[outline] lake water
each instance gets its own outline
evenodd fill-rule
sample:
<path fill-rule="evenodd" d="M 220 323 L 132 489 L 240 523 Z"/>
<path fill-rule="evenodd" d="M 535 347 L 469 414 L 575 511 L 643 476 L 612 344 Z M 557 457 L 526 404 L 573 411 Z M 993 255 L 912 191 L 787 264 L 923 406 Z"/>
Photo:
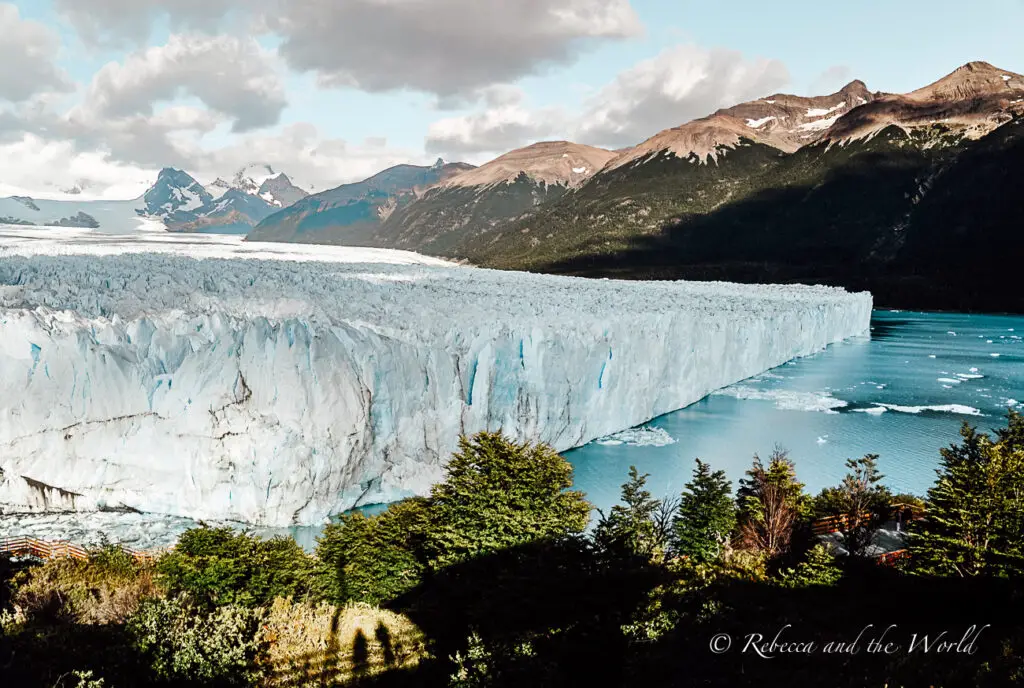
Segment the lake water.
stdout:
<path fill-rule="evenodd" d="M 575 467 L 575 484 L 602 510 L 617 502 L 630 465 L 649 475 L 648 487 L 657 496 L 679 493 L 690 478 L 696 457 L 725 472 L 735 483 L 749 466 L 755 452 L 766 458 L 777 443 L 788 450 L 802 482 L 811 493 L 838 483 L 845 473 L 845 459 L 878 453 L 880 467 L 891 489 L 923 495 L 934 479 L 940 448 L 958 440 L 958 431 L 964 420 L 985 429 L 1001 426 L 1008 407 L 1024 408 L 1024 317 L 883 311 L 874 312 L 871 335 L 852 339 L 718 392 L 686 408 L 657 419 L 636 430 L 594 442 L 565 454 Z"/>
<path fill-rule="evenodd" d="M 885 481 L 893 490 L 923 494 L 933 481 L 940 448 L 956 441 L 961 423 L 966 420 L 985 429 L 1002 426 L 1007 407 L 1024 407 L 1024 317 L 879 311 L 874 314 L 871 335 L 852 339 L 717 392 L 697 403 L 634 429 L 565 453 L 575 468 L 575 484 L 596 506 L 605 510 L 617 501 L 630 464 L 650 475 L 648 486 L 656 496 L 679 493 L 692 474 L 695 456 L 726 472 L 735 483 L 749 466 L 754 452 L 766 457 L 777 443 L 790 451 L 800 479 L 812 493 L 841 481 L 845 459 L 878 453 Z M 193 521 L 148 515 L 96 514 L 5 517 L 4 529 L 14 533 L 91 544 L 100 533 L 139 548 L 169 544 Z M 287 528 L 304 547 L 312 548 L 320 527 Z M 286 532 L 279 528 L 266 534 Z"/>

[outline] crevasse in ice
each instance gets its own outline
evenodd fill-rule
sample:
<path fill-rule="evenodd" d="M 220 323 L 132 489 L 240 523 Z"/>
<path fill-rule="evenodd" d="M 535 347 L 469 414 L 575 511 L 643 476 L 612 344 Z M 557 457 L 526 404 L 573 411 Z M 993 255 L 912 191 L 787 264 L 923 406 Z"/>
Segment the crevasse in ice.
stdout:
<path fill-rule="evenodd" d="M 590 280 L 427 264 L 388 264 L 380 251 L 357 263 L 197 257 L 140 251 L 131 254 L 92 251 L 73 255 L 0 255 L 0 506 L 4 511 L 122 507 L 196 518 L 233 519 L 270 525 L 310 524 L 355 505 L 426 493 L 462 434 L 488 429 L 566 449 L 638 424 L 696 401 L 710 392 L 868 329 L 871 296 L 822 287 Z"/>

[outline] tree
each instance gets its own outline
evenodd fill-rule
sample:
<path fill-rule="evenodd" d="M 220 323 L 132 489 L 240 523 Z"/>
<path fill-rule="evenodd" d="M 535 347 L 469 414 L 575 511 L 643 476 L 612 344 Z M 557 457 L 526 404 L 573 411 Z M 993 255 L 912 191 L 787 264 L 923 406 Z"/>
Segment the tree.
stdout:
<path fill-rule="evenodd" d="M 920 573 L 962 576 L 1021 574 L 1024 570 L 1024 424 L 1019 414 L 1011 412 L 1007 428 L 997 432 L 996 441 L 965 423 L 961 430 L 962 443 L 940 450 L 942 457 L 936 483 L 927 492 L 925 519 L 911 524 L 909 542 L 912 569 Z"/>
<path fill-rule="evenodd" d="M 708 562 L 718 558 L 724 545 L 728 542 L 736 525 L 736 510 L 733 500 L 731 483 L 727 480 L 724 471 L 711 471 L 710 465 L 697 458 L 692 480 L 686 484 L 680 499 L 680 505 L 673 523 L 673 544 L 678 553 L 701 562 Z"/>
<path fill-rule="evenodd" d="M 635 466 L 631 466 L 629 472 L 629 480 L 622 485 L 621 503 L 612 507 L 607 517 L 600 511 L 601 517 L 594 531 L 594 541 L 602 551 L 614 557 L 639 557 L 648 559 L 654 555 L 659 543 L 654 517 L 662 502 L 652 498 L 651 494 L 646 488 L 647 473 L 641 476 Z"/>
<path fill-rule="evenodd" d="M 771 559 L 775 558 L 789 550 L 795 524 L 806 507 L 803 485 L 796 480 L 795 467 L 784 450 L 776 448 L 771 455 L 767 469 L 762 463 L 758 455 L 754 456 L 752 467 L 746 473 L 746 478 L 741 479 L 737 497 L 740 542 L 747 549 L 763 553 Z"/>
<path fill-rule="evenodd" d="M 423 544 L 429 525 L 429 506 L 427 500 L 418 498 L 401 501 L 391 505 L 381 514 L 369 518 L 360 513 L 344 515 L 339 523 L 326 526 L 317 543 L 317 557 L 327 567 L 331 581 L 329 594 L 336 602 L 355 601 L 379 604 L 395 598 L 421 582 L 426 566 Z"/>
<path fill-rule="evenodd" d="M 592 508 L 581 492 L 571 491 L 573 466 L 549 446 L 542 444 L 517 444 L 498 433 L 482 432 L 471 438 L 460 438 L 460 449 L 446 465 L 446 479 L 432 488 L 430 500 L 430 523 L 424 544 L 431 567 L 438 568 L 481 555 L 543 539 L 559 538 L 585 529 Z"/>
<path fill-rule="evenodd" d="M 877 468 L 878 455 L 869 454 L 859 459 L 848 459 L 846 465 L 849 471 L 838 488 L 826 488 L 815 502 L 820 515 L 834 518 L 844 546 L 851 555 L 860 556 L 865 554 L 876 532 L 890 516 L 892 495 L 889 489 L 879 484 L 884 477 Z"/>

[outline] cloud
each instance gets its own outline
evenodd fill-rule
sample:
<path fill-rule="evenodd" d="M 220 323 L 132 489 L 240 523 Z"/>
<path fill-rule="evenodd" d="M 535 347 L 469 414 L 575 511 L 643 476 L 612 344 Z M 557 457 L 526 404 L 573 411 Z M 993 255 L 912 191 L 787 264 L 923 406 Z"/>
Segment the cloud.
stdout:
<path fill-rule="evenodd" d="M 206 184 L 218 177 L 231 178 L 237 170 L 254 162 L 265 163 L 287 174 L 299 186 L 309 191 L 321 191 L 346 183 L 362 180 L 388 167 L 402 163 L 429 164 L 433 159 L 420 151 L 392 148 L 384 137 L 370 137 L 359 143 L 324 136 L 314 125 L 301 122 L 285 126 L 274 132 L 254 132 L 238 137 L 227 145 L 209 147 L 200 140 L 200 133 L 212 124 L 202 110 L 182 106 L 165 110 L 150 118 L 133 117 L 102 131 L 93 131 L 66 120 L 48 135 L 24 132 L 7 138 L 0 136 L 0 196 L 23 194 L 45 197 L 77 184 L 84 187 L 88 196 L 116 199 L 136 198 L 152 184 L 161 166 L 181 167 Z"/>
<path fill-rule="evenodd" d="M 654 58 L 643 61 L 621 73 L 588 101 L 585 112 L 579 121 L 576 135 L 581 141 L 613 148 L 634 145 L 660 131 L 710 114 L 719 109 L 772 94 L 789 82 L 789 72 L 781 61 L 764 59 L 749 60 L 737 51 L 722 49 L 705 49 L 690 45 L 681 45 L 666 50 Z"/>
<path fill-rule="evenodd" d="M 265 5 L 270 6 L 266 0 L 54 0 L 54 6 L 76 29 L 84 42 L 90 45 L 121 45 L 144 42 L 150 35 L 152 26 L 157 18 L 166 17 L 172 31 L 197 30 L 214 31 L 224 26 L 227 16 L 252 13 Z"/>
<path fill-rule="evenodd" d="M 64 72 L 56 67 L 55 62 L 60 45 L 58 35 L 46 26 L 34 21 L 22 19 L 16 6 L 6 3 L 0 3 L 0 66 L 0 99 L 16 103 L 28 100 L 38 94 L 52 91 L 67 92 L 74 88 Z"/>
<path fill-rule="evenodd" d="M 627 0 L 400 0 L 292 0 L 280 16 L 266 15 L 267 27 L 282 37 L 281 55 L 293 69 L 316 72 L 323 86 L 349 86 L 372 92 L 407 88 L 434 93 L 444 98 L 540 72 L 545 66 L 568 63 L 596 41 L 626 38 L 640 34 L 642 25 Z"/>
<path fill-rule="evenodd" d="M 153 47 L 129 55 L 122 64 L 111 63 L 103 67 L 94 77 L 78 115 L 84 118 L 107 119 L 153 114 L 154 103 L 190 96 L 197 98 L 210 109 L 231 118 L 233 132 L 243 132 L 277 123 L 287 102 L 272 57 L 253 40 L 222 36 L 172 35 L 166 45 Z"/>
<path fill-rule="evenodd" d="M 609 83 L 586 97 L 580 110 L 574 115 L 560 108 L 530 109 L 518 89 L 506 87 L 483 90 L 483 109 L 468 115 L 437 120 L 429 128 L 425 144 L 428 151 L 453 155 L 489 152 L 498 153 L 546 139 L 565 139 L 613 149 L 634 145 L 662 130 L 708 115 L 721 108 L 768 95 L 785 85 L 789 79 L 785 66 L 777 60 L 748 60 L 737 52 L 719 49 L 707 50 L 692 46 L 677 46 L 622 72 Z"/>
<path fill-rule="evenodd" d="M 430 125 L 425 144 L 428 153 L 439 153 L 449 157 L 510 150 L 535 141 L 555 137 L 563 131 L 569 121 L 562 110 L 555 108 L 532 110 L 526 106 L 523 92 L 516 87 L 495 86 L 481 92 L 485 110 L 464 116 L 441 119 Z"/>
<path fill-rule="evenodd" d="M 313 124 L 302 122 L 282 127 L 280 131 L 272 133 L 254 133 L 243 137 L 229 145 L 207 150 L 196 147 L 186 153 L 189 160 L 188 169 L 202 179 L 211 180 L 218 176 L 229 176 L 242 167 L 254 161 L 271 165 L 276 170 L 286 172 L 295 183 L 308 191 L 321 191 L 346 183 L 362 180 L 388 167 L 403 163 L 416 163 L 427 164 L 427 157 L 420 151 L 391 148 L 384 137 L 371 137 L 359 143 L 325 137 Z"/>
<path fill-rule="evenodd" d="M 0 195 L 25 194 L 40 196 L 53 195 L 78 183 L 84 183 L 90 194 L 111 199 L 129 199 L 141 195 L 154 178 L 152 171 L 141 166 L 113 161 L 101 151 L 80 151 L 72 140 L 50 140 L 32 133 L 24 133 L 16 139 L 0 143 Z"/>

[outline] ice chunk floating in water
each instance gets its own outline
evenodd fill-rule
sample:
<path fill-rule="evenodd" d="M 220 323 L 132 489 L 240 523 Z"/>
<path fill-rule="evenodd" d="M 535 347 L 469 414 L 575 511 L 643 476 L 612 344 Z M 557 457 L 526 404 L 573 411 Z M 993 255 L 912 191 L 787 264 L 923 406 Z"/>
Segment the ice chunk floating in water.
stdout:
<path fill-rule="evenodd" d="M 317 247 L 317 256 L 274 255 L 269 244 L 259 257 L 196 258 L 134 244 L 121 255 L 112 244 L 70 243 L 33 252 L 33 243 L 21 240 L 12 248 L 0 249 L 0 507 L 6 510 L 81 510 L 119 506 L 202 519 L 232 519 L 271 525 L 311 524 L 356 505 L 425 493 L 438 478 L 461 433 L 498 429 L 520 440 L 541 440 L 562 451 L 620 431 L 687 405 L 717 389 L 869 329 L 871 296 L 818 287 L 590 280 L 455 267 L 401 253 Z"/>

